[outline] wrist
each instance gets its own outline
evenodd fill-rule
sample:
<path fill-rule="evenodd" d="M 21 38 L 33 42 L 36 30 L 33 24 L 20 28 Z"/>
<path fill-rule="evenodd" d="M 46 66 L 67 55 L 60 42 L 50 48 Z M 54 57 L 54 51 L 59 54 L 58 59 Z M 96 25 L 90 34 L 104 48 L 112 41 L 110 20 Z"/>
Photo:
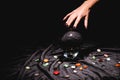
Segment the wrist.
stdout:
<path fill-rule="evenodd" d="M 91 6 L 93 6 L 100 0 L 85 0 L 83 4 L 82 5 L 87 7 L 89 9 L 93 7 Z"/>

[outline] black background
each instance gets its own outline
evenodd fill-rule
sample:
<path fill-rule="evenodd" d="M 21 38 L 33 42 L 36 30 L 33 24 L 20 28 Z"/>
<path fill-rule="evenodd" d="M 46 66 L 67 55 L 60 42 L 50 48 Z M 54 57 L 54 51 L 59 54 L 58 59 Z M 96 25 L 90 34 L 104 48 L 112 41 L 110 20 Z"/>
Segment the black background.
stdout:
<path fill-rule="evenodd" d="M 62 19 L 66 14 L 74 9 L 83 2 L 79 2 L 79 0 L 72 0 L 66 1 L 68 0 L 45 1 L 45 0 L 40 2 L 30 1 L 14 1 L 4 2 L 2 7 L 3 11 L 1 11 L 2 15 L 0 16 L 4 17 L 0 19 L 2 19 L 1 32 L 1 44 L 2 50 L 0 58 L 0 68 L 1 68 L 0 72 L 2 73 L 0 76 L 1 80 L 3 79 L 4 80 L 6 76 L 7 75 L 12 74 L 8 71 L 10 70 L 10 72 L 14 65 L 15 66 L 14 62 L 15 62 L 22 57 L 20 56 L 26 55 L 35 51 L 37 48 L 42 47 L 46 47 L 53 42 L 54 42 L 60 38 L 68 29 L 64 24 L 64 20 L 63 22 Z M 89 21 L 88 30 L 84 29 L 83 21 L 81 21 L 77 30 L 81 32 L 85 41 L 88 42 L 98 43 L 108 45 L 112 45 L 119 46 L 120 42 L 119 35 L 120 35 L 119 22 L 119 3 L 108 0 L 103 1 L 103 0 L 101 2 L 94 6 L 91 10 L 91 12 L 89 17 Z"/>

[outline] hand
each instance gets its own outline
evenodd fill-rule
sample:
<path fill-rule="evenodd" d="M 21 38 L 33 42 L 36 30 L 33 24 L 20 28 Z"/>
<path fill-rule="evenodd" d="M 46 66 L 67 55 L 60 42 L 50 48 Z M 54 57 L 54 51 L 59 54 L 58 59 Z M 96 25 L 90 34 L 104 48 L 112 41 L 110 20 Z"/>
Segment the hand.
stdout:
<path fill-rule="evenodd" d="M 88 19 L 90 11 L 90 9 L 93 5 L 99 1 L 100 0 L 85 0 L 87 1 L 83 2 L 83 4 L 71 12 L 66 15 L 63 19 L 64 20 L 66 20 L 66 24 L 68 27 L 74 22 L 73 28 L 74 26 L 76 28 L 81 19 L 84 18 L 84 25 L 87 30 L 88 24 Z"/>
<path fill-rule="evenodd" d="M 75 27 L 75 29 L 82 18 L 84 18 L 84 25 L 86 29 L 88 25 L 88 17 L 89 17 L 89 12 L 90 12 L 90 9 L 88 7 L 86 7 L 86 5 L 82 5 L 76 9 L 66 15 L 63 19 L 63 20 L 66 20 L 66 25 L 69 27 L 72 24 L 73 21 L 75 21 L 73 27 Z M 67 19 L 67 20 L 66 19 Z"/>

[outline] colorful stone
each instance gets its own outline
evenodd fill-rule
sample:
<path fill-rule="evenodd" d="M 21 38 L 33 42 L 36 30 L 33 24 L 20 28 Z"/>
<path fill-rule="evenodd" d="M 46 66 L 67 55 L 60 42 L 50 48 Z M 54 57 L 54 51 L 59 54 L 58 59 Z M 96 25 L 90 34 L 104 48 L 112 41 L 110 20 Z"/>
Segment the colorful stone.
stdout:
<path fill-rule="evenodd" d="M 66 78 L 70 77 L 70 75 L 65 75 L 65 79 Z"/>
<path fill-rule="evenodd" d="M 81 72 L 83 69 L 83 67 L 80 67 Z"/>
<path fill-rule="evenodd" d="M 115 66 L 120 68 L 120 63 L 116 63 L 118 64 L 115 64 Z"/>
<path fill-rule="evenodd" d="M 57 59 L 59 57 L 55 55 L 56 56 L 52 56 Z"/>
<path fill-rule="evenodd" d="M 97 49 L 97 52 L 101 52 L 101 49 Z"/>
<path fill-rule="evenodd" d="M 82 65 L 79 63 L 74 64 L 78 67 Z"/>
<path fill-rule="evenodd" d="M 35 73 L 34 76 L 39 76 L 39 73 Z"/>
<path fill-rule="evenodd" d="M 25 69 L 29 70 L 30 68 L 30 66 L 26 66 Z"/>
<path fill-rule="evenodd" d="M 64 64 L 64 68 L 65 66 L 66 68 L 70 66 L 68 64 Z"/>
<path fill-rule="evenodd" d="M 50 61 L 47 59 L 42 60 L 45 62 L 46 62 Z"/>
<path fill-rule="evenodd" d="M 108 54 L 104 54 L 104 57 L 109 57 L 109 55 Z"/>
<path fill-rule="evenodd" d="M 44 68 L 45 67 L 49 65 L 49 63 L 43 63 Z"/>
<path fill-rule="evenodd" d="M 86 69 L 89 67 L 86 65 L 84 65 L 83 68 Z"/>
<path fill-rule="evenodd" d="M 56 70 L 52 73 L 55 75 L 59 75 L 61 73 L 57 70 Z"/>
<path fill-rule="evenodd" d="M 40 59 L 35 59 L 36 62 L 40 61 L 38 60 Z"/>
<path fill-rule="evenodd" d="M 92 59 L 95 60 L 97 58 L 94 56 L 92 56 Z"/>
<path fill-rule="evenodd" d="M 107 62 L 108 61 L 112 60 L 110 58 L 106 58 Z"/>
<path fill-rule="evenodd" d="M 61 64 L 63 62 L 59 61 L 58 60 L 58 64 Z"/>
<path fill-rule="evenodd" d="M 104 60 L 100 58 L 98 61 L 101 62 L 105 61 Z"/>
<path fill-rule="evenodd" d="M 74 73 L 77 73 L 77 70 L 73 70 Z"/>
<path fill-rule="evenodd" d="M 72 65 L 71 67 L 72 69 L 76 68 L 76 66 Z"/>
<path fill-rule="evenodd" d="M 92 62 L 92 64 L 97 64 L 94 62 Z"/>

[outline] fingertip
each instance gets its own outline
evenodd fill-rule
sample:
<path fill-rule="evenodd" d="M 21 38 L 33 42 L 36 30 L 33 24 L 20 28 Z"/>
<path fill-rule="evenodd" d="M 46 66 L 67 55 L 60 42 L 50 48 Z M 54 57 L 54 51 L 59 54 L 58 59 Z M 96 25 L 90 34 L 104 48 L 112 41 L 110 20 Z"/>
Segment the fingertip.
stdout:
<path fill-rule="evenodd" d="M 85 29 L 87 29 L 87 26 L 85 26 Z"/>
<path fill-rule="evenodd" d="M 74 24 L 73 29 L 76 29 L 77 26 L 76 27 Z"/>

